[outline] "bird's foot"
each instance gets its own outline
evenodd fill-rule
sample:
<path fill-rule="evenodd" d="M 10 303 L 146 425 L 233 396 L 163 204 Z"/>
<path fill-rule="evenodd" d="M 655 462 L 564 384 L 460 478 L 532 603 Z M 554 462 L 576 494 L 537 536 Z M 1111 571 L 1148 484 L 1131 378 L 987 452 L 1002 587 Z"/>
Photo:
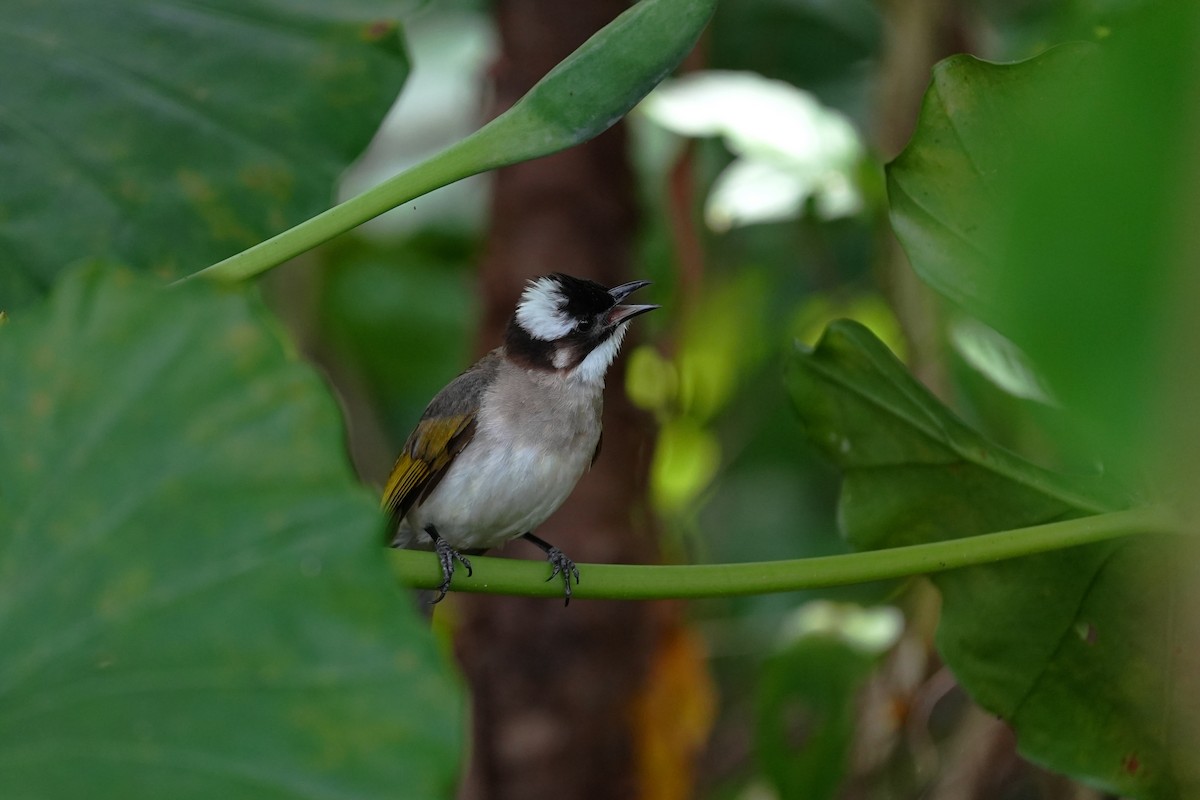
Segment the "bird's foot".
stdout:
<path fill-rule="evenodd" d="M 437 588 L 437 594 L 430 604 L 435 604 L 439 602 L 447 595 L 455 569 L 455 561 L 460 562 L 466 568 L 468 576 L 473 575 L 471 563 L 468 558 L 453 548 L 441 536 L 433 537 L 434 545 L 442 571 L 443 581 Z"/>
<path fill-rule="evenodd" d="M 579 571 L 574 562 L 558 548 L 541 539 L 530 532 L 526 532 L 522 537 L 542 549 L 553 568 L 552 572 L 547 581 L 553 580 L 557 576 L 561 574 L 564 586 L 564 605 L 568 605 L 572 595 L 571 579 L 574 578 L 575 583 L 579 584 Z"/>
<path fill-rule="evenodd" d="M 572 595 L 571 579 L 574 578 L 575 583 L 579 584 L 579 571 L 572 559 L 568 558 L 559 548 L 551 546 L 545 551 L 547 558 L 553 569 L 547 581 L 553 580 L 557 576 L 561 574 L 564 586 L 564 606 L 568 605 Z"/>

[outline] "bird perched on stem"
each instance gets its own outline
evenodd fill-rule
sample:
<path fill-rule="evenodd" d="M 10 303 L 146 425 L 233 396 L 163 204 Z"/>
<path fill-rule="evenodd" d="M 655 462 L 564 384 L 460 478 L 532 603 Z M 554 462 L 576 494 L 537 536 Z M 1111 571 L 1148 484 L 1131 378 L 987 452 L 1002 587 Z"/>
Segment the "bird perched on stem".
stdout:
<path fill-rule="evenodd" d="M 524 538 L 543 550 L 553 569 L 548 581 L 561 574 L 567 604 L 580 575 L 572 559 L 531 532 L 563 503 L 600 452 L 603 381 L 633 318 L 658 306 L 621 304 L 628 295 L 650 283 L 638 280 L 608 289 L 592 281 L 558 273 L 530 280 L 508 325 L 503 345 L 483 357 L 436 394 L 402 449 L 384 489 L 382 505 L 391 515 L 390 546 L 435 550 L 444 576 L 435 603 L 445 597 L 458 562 L 472 574 L 467 554 L 477 554 L 516 538 Z"/>

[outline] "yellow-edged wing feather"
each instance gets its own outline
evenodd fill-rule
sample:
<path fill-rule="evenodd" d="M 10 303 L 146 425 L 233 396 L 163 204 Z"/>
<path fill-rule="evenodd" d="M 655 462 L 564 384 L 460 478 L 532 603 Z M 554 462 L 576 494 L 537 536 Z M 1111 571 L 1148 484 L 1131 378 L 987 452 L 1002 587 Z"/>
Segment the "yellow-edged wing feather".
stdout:
<path fill-rule="evenodd" d="M 475 428 L 475 414 L 468 414 L 444 417 L 427 417 L 421 420 L 401 451 L 385 486 L 381 503 L 391 514 L 397 525 L 414 505 L 430 493 L 444 475 L 451 462 L 470 440 Z"/>
<path fill-rule="evenodd" d="M 385 486 L 381 504 L 391 515 L 390 537 L 398 534 L 401 523 L 413 508 L 423 502 L 437 486 L 459 453 L 470 443 L 476 428 L 476 418 L 483 395 L 502 363 L 503 355 L 497 350 L 485 356 L 458 376 L 433 398 L 417 426 L 404 445 Z"/>

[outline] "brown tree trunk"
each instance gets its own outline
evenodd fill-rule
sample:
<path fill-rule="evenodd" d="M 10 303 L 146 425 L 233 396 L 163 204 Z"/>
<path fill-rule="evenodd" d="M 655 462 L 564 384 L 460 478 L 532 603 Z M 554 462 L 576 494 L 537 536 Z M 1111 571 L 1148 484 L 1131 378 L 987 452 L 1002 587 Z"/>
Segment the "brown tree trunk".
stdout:
<path fill-rule="evenodd" d="M 473 742 L 461 798 L 488 798 L 614 798 L 643 796 L 647 696 L 657 693 L 655 676 L 668 644 L 679 640 L 680 624 L 673 605 L 575 600 L 565 609 L 560 601 L 486 596 L 452 598 L 459 617 L 455 651 L 471 687 Z M 479 350 L 491 349 L 499 339 L 526 279 L 558 270 L 612 285 L 632 279 L 631 257 L 637 214 L 624 130 L 620 124 L 592 142 L 557 155 L 498 171 L 492 190 L 491 226 L 480 274 L 484 311 Z M 537 533 L 579 562 L 652 562 L 657 552 L 648 524 L 635 531 L 631 519 L 645 519 L 645 481 L 652 442 L 650 423 L 625 398 L 621 360 L 610 370 L 605 403 L 603 453 L 564 506 Z M 510 106 L 559 61 L 626 7 L 622 0 L 500 0 L 495 4 L 502 49 L 492 74 L 495 89 L 493 115 Z M 519 541 L 506 547 L 504 556 L 543 558 L 537 549 Z"/>

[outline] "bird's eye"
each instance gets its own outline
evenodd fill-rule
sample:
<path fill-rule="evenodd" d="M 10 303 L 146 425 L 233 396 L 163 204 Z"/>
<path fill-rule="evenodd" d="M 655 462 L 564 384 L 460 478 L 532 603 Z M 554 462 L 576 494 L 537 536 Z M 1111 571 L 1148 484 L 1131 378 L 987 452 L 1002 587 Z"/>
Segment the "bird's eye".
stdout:
<path fill-rule="evenodd" d="M 577 321 L 576 330 L 580 332 L 586 332 L 592 329 L 595 321 L 591 318 L 587 318 Z"/>

